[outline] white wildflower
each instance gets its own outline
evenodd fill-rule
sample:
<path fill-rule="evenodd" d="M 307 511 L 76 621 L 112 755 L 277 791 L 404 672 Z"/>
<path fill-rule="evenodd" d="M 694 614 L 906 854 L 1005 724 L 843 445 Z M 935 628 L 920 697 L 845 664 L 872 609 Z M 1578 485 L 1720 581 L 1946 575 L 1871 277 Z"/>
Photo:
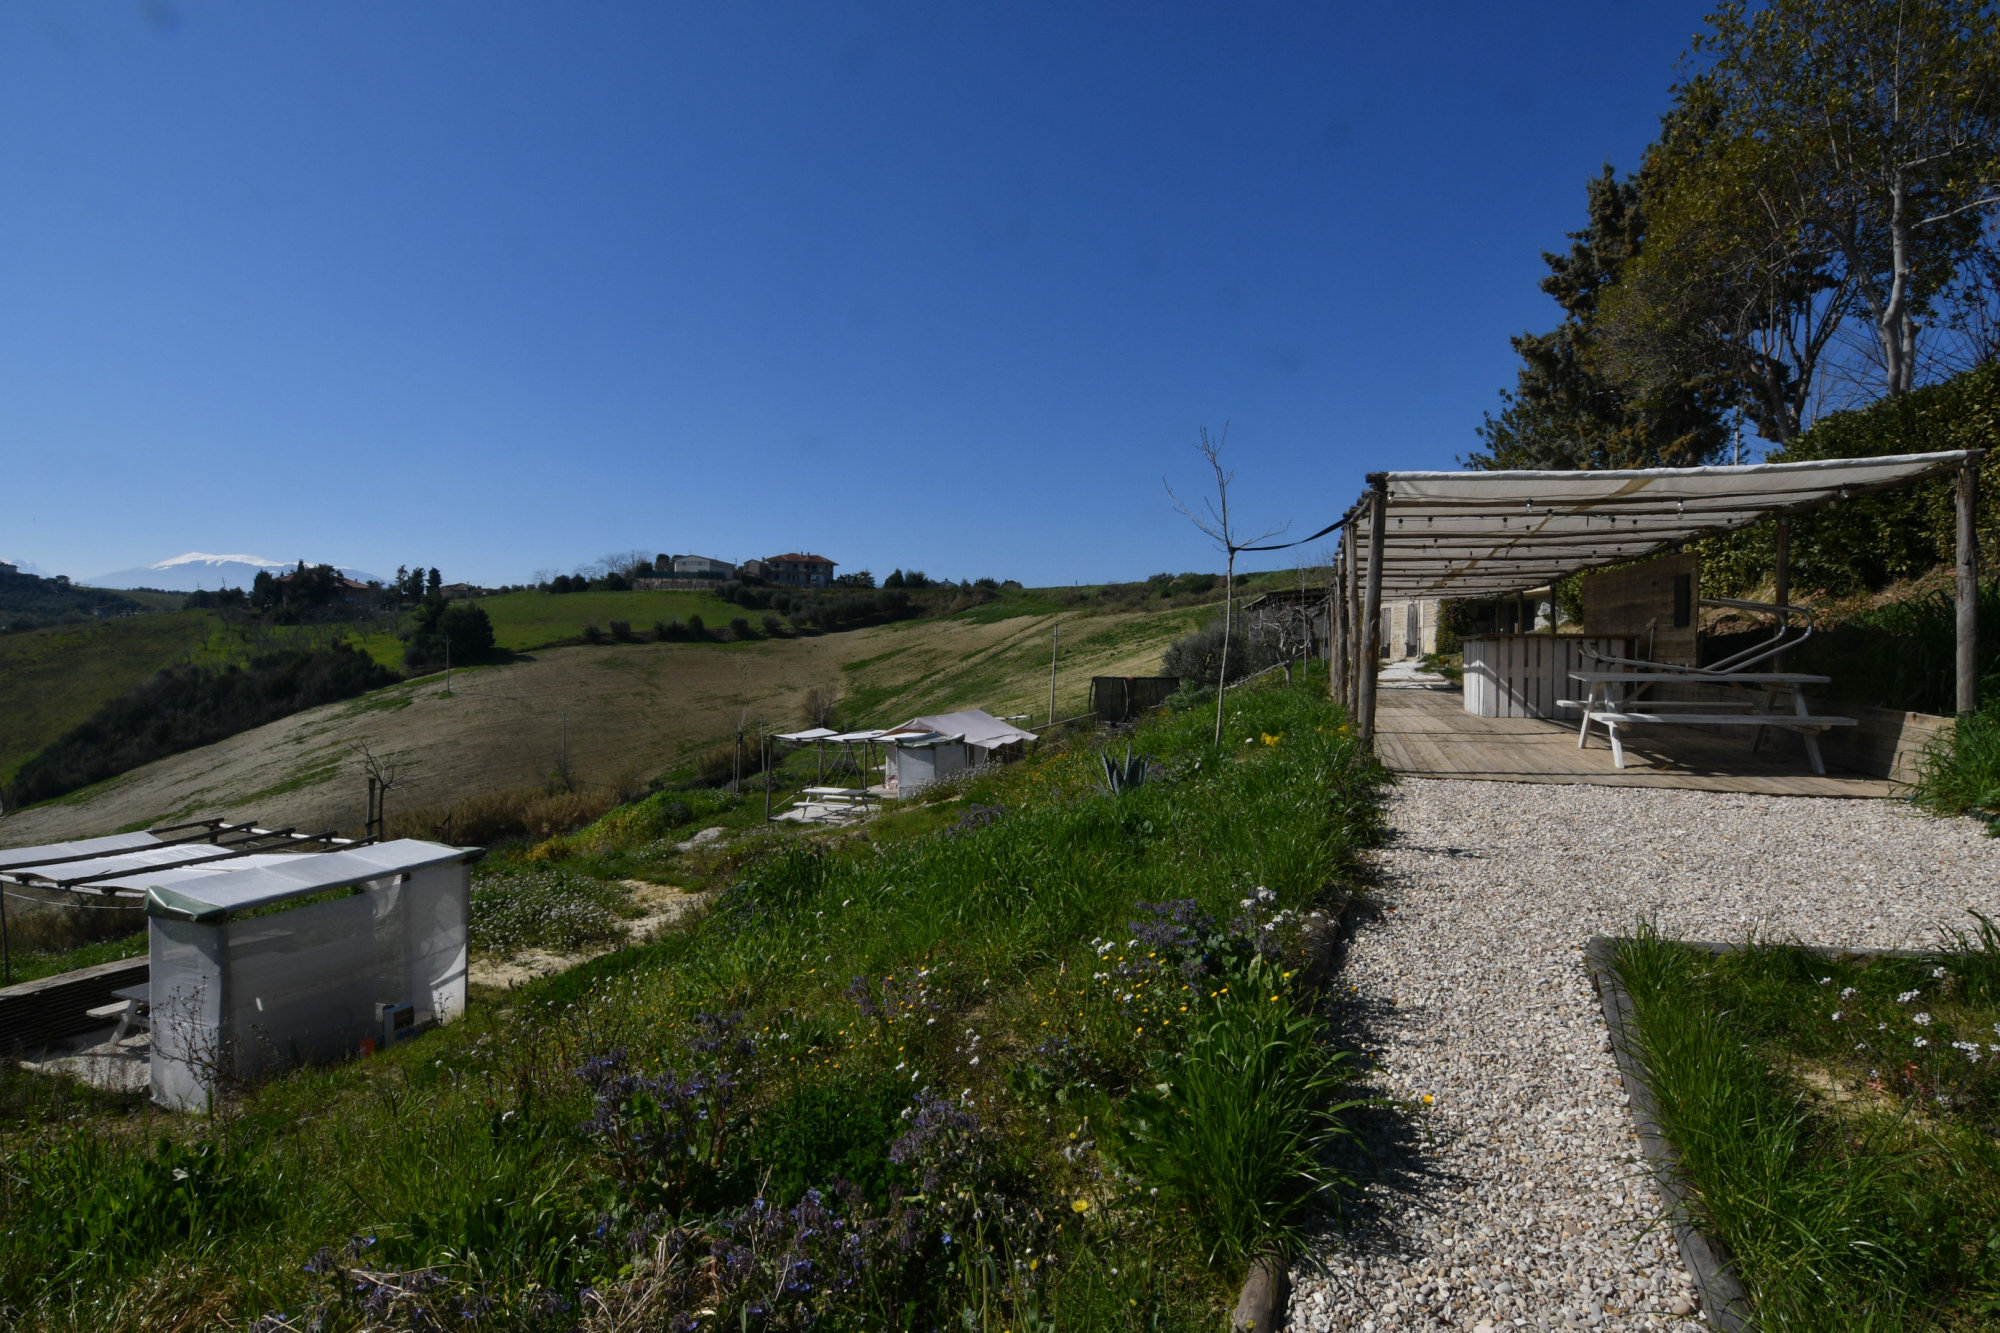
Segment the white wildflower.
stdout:
<path fill-rule="evenodd" d="M 1855 987 L 1845 987 L 1840 993 L 1839 998 L 1844 1001 L 1850 999 L 1857 993 Z"/>
<path fill-rule="evenodd" d="M 1920 1012 L 1912 1015 L 1912 1022 L 1919 1026 L 1929 1026 L 1932 1020 L 1931 1015 L 1927 1012 Z"/>
<path fill-rule="evenodd" d="M 1914 989 L 1902 993 L 1897 996 L 1897 1003 L 1908 1003 L 1912 1001 L 1920 995 L 1920 991 Z"/>
<path fill-rule="evenodd" d="M 1929 1046 L 1927 1037 L 1920 1036 L 1914 1039 L 1914 1045 L 1920 1048 Z"/>
<path fill-rule="evenodd" d="M 1843 1011 L 1836 1010 L 1831 1013 L 1831 1020 L 1835 1022 L 1840 1022 L 1843 1016 Z"/>

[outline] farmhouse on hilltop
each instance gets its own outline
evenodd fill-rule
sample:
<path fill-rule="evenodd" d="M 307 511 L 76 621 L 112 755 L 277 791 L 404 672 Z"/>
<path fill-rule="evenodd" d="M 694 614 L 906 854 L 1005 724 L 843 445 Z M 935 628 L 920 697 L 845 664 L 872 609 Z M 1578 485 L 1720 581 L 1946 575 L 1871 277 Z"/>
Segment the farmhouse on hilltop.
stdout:
<path fill-rule="evenodd" d="M 797 587 L 822 588 L 832 586 L 836 563 L 816 554 L 789 553 L 767 558 L 757 563 L 761 565 L 763 576 L 768 582 Z"/>

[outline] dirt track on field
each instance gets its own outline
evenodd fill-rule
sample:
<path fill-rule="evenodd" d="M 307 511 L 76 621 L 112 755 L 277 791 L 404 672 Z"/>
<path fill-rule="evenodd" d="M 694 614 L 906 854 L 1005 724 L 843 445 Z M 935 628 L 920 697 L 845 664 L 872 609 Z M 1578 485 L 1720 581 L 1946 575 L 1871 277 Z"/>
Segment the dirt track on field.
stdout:
<path fill-rule="evenodd" d="M 566 741 L 569 768 L 583 784 L 611 784 L 668 770 L 692 752 L 727 738 L 743 718 L 781 731 L 798 726 L 802 695 L 813 685 L 836 685 L 869 701 L 855 725 L 891 725 L 918 714 L 965 706 L 1046 718 L 1050 616 L 1023 616 L 983 624 L 965 620 L 916 621 L 837 634 L 731 645 L 629 644 L 544 650 L 506 665 L 426 678 L 280 720 L 207 747 L 161 760 L 67 798 L 0 818 L 0 845 L 30 845 L 207 816 L 256 819 L 268 826 L 358 832 L 364 816 L 365 778 L 354 753 L 360 744 L 409 764 L 415 780 L 392 798 L 401 805 L 443 805 L 484 791 L 541 783 L 555 771 Z M 1082 711 L 1090 675 L 1154 675 L 1165 643 L 1191 623 L 1191 613 L 1064 616 L 1059 712 Z"/>

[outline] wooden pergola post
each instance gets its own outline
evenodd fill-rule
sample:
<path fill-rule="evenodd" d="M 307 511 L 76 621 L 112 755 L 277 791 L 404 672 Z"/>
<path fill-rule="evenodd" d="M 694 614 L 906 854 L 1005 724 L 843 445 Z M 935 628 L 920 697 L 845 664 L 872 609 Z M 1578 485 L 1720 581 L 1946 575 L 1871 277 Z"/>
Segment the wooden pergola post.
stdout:
<path fill-rule="evenodd" d="M 1358 539 L 1358 529 L 1351 524 L 1348 531 L 1348 557 L 1344 568 L 1345 598 L 1347 603 L 1349 664 L 1345 705 L 1352 723 L 1358 726 L 1359 706 L 1359 683 L 1361 675 L 1362 626 Z"/>
<path fill-rule="evenodd" d="M 1956 490 L 1956 711 L 1961 717 L 1978 711 L 1978 548 L 1976 523 L 1979 467 L 1982 454 L 1976 450 L 1959 465 Z"/>
<path fill-rule="evenodd" d="M 1789 607 L 1790 577 L 1789 551 L 1790 541 L 1790 521 L 1787 515 L 1780 514 L 1774 518 L 1774 602 L 1781 607 Z M 1772 670 L 1784 671 L 1784 653 L 1779 653 L 1772 658 Z M 1781 635 L 1789 623 L 1789 619 L 1781 612 L 1778 618 Z"/>
<path fill-rule="evenodd" d="M 1383 565 L 1388 496 L 1386 474 L 1370 474 L 1369 549 L 1361 641 L 1362 645 L 1358 697 L 1358 733 L 1362 741 L 1372 743 L 1375 727 L 1378 662 L 1380 651 L 1380 619 Z"/>
<path fill-rule="evenodd" d="M 1349 653 L 1348 645 L 1349 629 L 1348 625 L 1345 566 L 1348 559 L 1347 534 L 1343 531 L 1339 549 L 1333 566 L 1329 599 L 1330 634 L 1329 657 L 1329 697 L 1344 707 L 1347 700 Z"/>

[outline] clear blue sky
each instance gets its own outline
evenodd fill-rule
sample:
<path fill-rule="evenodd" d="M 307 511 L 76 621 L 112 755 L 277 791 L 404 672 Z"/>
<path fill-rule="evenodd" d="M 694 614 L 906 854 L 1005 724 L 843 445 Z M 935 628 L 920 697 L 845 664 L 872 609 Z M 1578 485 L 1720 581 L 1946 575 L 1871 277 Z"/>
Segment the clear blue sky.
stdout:
<path fill-rule="evenodd" d="M 1537 256 L 1581 223 L 1584 181 L 1605 161 L 1634 166 L 1705 6 L 1668 0 L 1642 4 L 252 4 L 8 4 L 0 18 L 0 554 L 82 577 L 198 549 L 386 569 L 416 561 L 482 582 L 512 581 L 628 547 L 739 558 L 803 548 L 855 567 L 1055 584 L 1221 565 L 1164 497 L 1161 476 L 1199 492 L 1196 429 L 1229 424 L 1239 514 L 1309 533 L 1337 515 L 1376 467 L 1452 467 L 1515 370 L 1508 334 L 1554 323 Z"/>

